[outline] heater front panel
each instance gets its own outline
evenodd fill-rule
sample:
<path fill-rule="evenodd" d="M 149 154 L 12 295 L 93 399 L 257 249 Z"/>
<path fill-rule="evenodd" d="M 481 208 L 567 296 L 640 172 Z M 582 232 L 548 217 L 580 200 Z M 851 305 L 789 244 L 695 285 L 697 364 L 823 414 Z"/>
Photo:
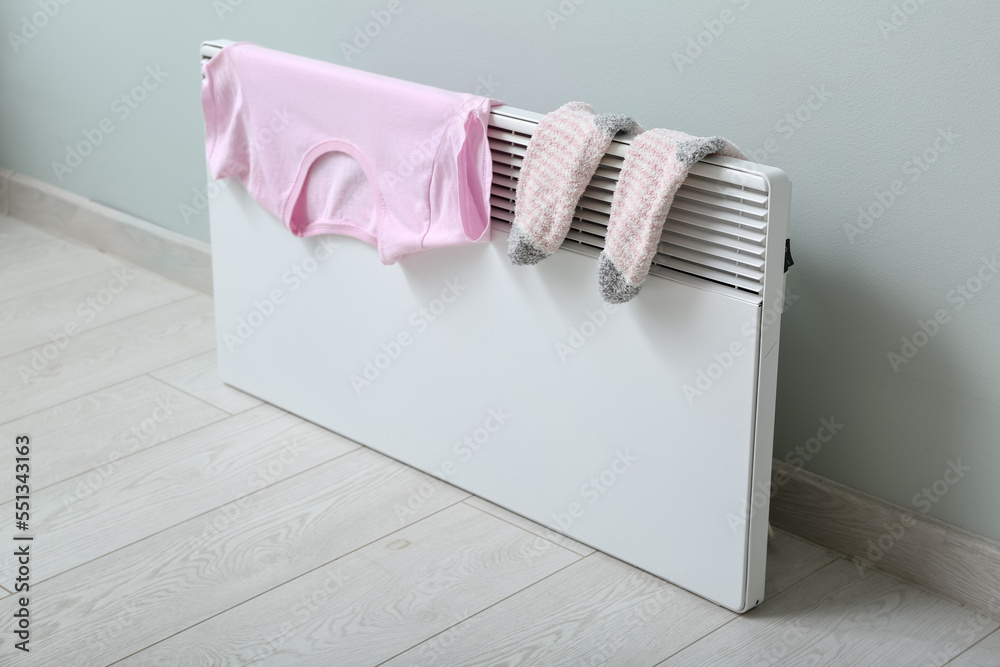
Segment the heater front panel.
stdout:
<path fill-rule="evenodd" d="M 756 604 L 745 591 L 762 589 L 763 567 L 748 567 L 748 529 L 745 520 L 753 470 L 759 303 L 652 275 L 638 298 L 616 309 L 605 308 L 598 292 L 594 258 L 563 250 L 534 267 L 514 267 L 505 258 L 507 234 L 495 231 L 491 243 L 415 254 L 390 267 L 381 264 L 374 248 L 347 237 L 296 238 L 251 199 L 237 181 L 229 181 L 210 202 L 220 375 L 226 383 L 737 611 Z"/>

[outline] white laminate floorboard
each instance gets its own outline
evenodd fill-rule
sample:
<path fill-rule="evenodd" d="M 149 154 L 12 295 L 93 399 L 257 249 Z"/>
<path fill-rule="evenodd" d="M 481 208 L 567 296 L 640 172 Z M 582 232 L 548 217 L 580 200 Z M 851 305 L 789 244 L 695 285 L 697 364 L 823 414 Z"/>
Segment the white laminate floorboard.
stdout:
<path fill-rule="evenodd" d="M 238 413 L 261 404 L 260 400 L 223 383 L 217 372 L 216 351 L 212 350 L 153 372 L 152 376 L 231 414 Z"/>
<path fill-rule="evenodd" d="M 375 664 L 433 636 L 466 617 L 509 596 L 580 558 L 574 553 L 553 544 L 539 550 L 535 535 L 460 503 L 313 572 L 277 588 L 131 657 L 123 665 L 159 664 L 172 659 L 188 664 L 240 666 L 259 660 L 268 665 L 328 665 Z"/>

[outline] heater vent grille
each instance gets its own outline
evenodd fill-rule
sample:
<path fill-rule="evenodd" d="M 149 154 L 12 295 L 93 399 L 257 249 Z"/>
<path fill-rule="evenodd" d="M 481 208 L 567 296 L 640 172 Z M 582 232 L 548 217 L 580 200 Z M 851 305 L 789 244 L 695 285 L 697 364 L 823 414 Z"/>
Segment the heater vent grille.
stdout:
<path fill-rule="evenodd" d="M 676 272 L 758 295 L 762 295 L 769 200 L 767 181 L 760 175 L 712 164 L 711 156 L 693 166 L 672 203 L 651 272 L 663 276 L 676 276 Z M 491 218 L 495 228 L 507 230 L 514 217 L 514 200 L 520 168 L 530 139 L 540 117 L 536 114 L 504 113 L 494 108 L 487 132 L 493 161 L 493 176 L 491 192 Z M 631 138 L 623 135 L 613 142 L 580 200 L 563 248 L 596 256 L 604 246 L 612 198 Z"/>

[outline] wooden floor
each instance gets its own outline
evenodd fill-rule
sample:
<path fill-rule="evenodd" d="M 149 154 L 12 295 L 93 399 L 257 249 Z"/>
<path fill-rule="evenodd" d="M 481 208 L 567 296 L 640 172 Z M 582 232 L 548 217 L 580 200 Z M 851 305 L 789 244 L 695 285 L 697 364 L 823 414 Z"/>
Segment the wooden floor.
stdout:
<path fill-rule="evenodd" d="M 0 217 L 0 470 L 3 475 L 0 536 L 0 665 L 648 665 L 1000 665 L 999 624 L 779 532 L 769 546 L 766 602 L 741 616 L 221 384 L 215 373 L 212 300 L 112 257 Z M 23 432 L 32 438 L 31 653 L 14 649 L 13 622 L 17 569 L 13 554 L 13 439 Z"/>

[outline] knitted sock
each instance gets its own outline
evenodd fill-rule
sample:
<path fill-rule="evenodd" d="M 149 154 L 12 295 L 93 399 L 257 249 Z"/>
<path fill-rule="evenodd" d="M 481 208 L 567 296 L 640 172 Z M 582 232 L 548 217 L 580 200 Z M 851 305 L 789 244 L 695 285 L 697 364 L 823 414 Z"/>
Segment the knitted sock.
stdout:
<path fill-rule="evenodd" d="M 535 264 L 553 253 L 565 239 L 577 204 L 613 137 L 619 132 L 638 132 L 642 129 L 630 118 L 615 114 L 597 114 L 584 102 L 570 102 L 543 117 L 529 142 L 520 172 L 516 191 L 515 216 L 508 242 L 507 256 L 514 265 Z"/>
<path fill-rule="evenodd" d="M 605 245 L 598 262 L 598 280 L 602 296 L 608 303 L 625 303 L 638 294 L 647 275 L 658 246 L 665 221 L 676 192 L 694 164 L 708 154 L 717 153 L 731 157 L 745 159 L 745 155 L 734 145 L 722 137 L 701 138 L 665 129 L 651 129 L 636 137 L 626 155 L 613 199 Z"/>

